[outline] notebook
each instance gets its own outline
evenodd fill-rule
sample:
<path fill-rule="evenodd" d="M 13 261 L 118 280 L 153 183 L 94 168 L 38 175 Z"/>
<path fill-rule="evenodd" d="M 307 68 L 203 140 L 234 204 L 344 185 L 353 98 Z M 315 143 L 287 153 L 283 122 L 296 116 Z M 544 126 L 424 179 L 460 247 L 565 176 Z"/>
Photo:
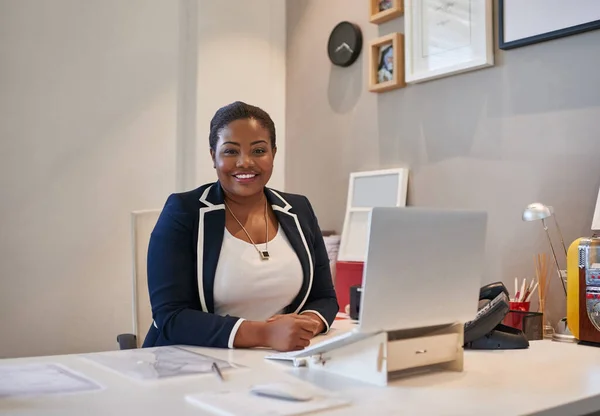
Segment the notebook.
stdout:
<path fill-rule="evenodd" d="M 261 396 L 251 393 L 252 387 L 246 388 L 224 388 L 220 390 L 186 395 L 186 400 L 190 403 L 195 405 L 216 415 L 225 416 L 290 416 L 299 415 L 351 405 L 350 401 L 331 392 L 317 388 L 307 383 L 295 382 L 284 382 L 288 385 L 292 383 L 296 388 L 311 392 L 313 399 L 306 401 L 293 401 Z"/>

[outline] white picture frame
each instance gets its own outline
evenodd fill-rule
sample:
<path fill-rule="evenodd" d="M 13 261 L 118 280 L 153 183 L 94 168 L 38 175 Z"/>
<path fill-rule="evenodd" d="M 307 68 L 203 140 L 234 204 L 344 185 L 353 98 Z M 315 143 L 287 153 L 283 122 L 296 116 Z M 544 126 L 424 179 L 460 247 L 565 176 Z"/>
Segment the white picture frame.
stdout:
<path fill-rule="evenodd" d="M 493 0 L 405 0 L 405 79 L 408 84 L 422 82 L 493 66 L 494 62 L 493 21 Z"/>
<path fill-rule="evenodd" d="M 406 206 L 409 170 L 408 168 L 393 168 L 370 171 L 353 172 L 350 174 L 345 215 L 337 261 L 364 262 L 366 254 L 368 231 L 368 214 L 373 207 L 387 206 L 398 207 Z"/>

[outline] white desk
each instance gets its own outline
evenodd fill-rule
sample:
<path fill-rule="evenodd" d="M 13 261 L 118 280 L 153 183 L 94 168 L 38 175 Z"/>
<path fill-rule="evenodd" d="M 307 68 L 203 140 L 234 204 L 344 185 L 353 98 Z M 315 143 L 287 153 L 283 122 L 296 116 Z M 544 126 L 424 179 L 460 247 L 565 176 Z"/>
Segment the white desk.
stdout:
<path fill-rule="evenodd" d="M 504 351 L 466 351 L 464 373 L 438 372 L 401 379 L 384 388 L 365 384 L 347 379 L 301 368 L 293 368 L 290 364 L 264 360 L 265 350 L 223 350 L 200 348 L 189 348 L 194 351 L 235 362 L 249 368 L 227 373 L 225 383 L 235 386 L 247 386 L 255 382 L 268 382 L 284 377 L 296 377 L 313 382 L 322 387 L 344 393 L 354 400 L 353 406 L 322 413 L 318 415 L 519 415 L 580 415 L 600 411 L 600 349 L 572 344 L 565 344 L 548 341 L 536 341 L 526 350 Z M 36 416 L 125 415 L 164 416 L 207 415 L 203 410 L 187 402 L 184 395 L 223 387 L 213 374 L 188 377 L 148 383 L 136 382 L 105 369 L 76 355 L 56 356 L 0 360 L 0 365 L 37 362 L 60 363 L 93 379 L 107 387 L 103 391 L 64 396 L 11 399 L 0 399 L 0 414 Z M 336 323 L 339 332 L 347 325 Z"/>

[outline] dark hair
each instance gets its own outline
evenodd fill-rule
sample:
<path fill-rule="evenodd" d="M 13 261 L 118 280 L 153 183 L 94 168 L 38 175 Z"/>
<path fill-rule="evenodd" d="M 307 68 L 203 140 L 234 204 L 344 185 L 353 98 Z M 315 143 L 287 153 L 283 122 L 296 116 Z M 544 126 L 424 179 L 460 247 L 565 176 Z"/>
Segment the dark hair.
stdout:
<path fill-rule="evenodd" d="M 216 150 L 216 146 L 219 136 L 220 131 L 230 123 L 236 120 L 243 119 L 255 119 L 269 132 L 271 143 L 271 147 L 275 149 L 276 143 L 276 133 L 274 123 L 269 114 L 260 108 L 240 101 L 236 101 L 217 110 L 210 123 L 209 145 L 212 150 Z"/>

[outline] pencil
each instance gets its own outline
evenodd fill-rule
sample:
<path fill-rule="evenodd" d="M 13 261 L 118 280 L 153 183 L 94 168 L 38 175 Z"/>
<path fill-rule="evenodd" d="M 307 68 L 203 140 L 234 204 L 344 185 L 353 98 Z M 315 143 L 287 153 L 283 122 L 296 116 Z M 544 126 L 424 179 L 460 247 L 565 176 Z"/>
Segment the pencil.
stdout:
<path fill-rule="evenodd" d="M 224 381 L 224 378 L 216 362 L 213 362 L 211 367 L 212 369 L 217 375 L 221 381 Z"/>

